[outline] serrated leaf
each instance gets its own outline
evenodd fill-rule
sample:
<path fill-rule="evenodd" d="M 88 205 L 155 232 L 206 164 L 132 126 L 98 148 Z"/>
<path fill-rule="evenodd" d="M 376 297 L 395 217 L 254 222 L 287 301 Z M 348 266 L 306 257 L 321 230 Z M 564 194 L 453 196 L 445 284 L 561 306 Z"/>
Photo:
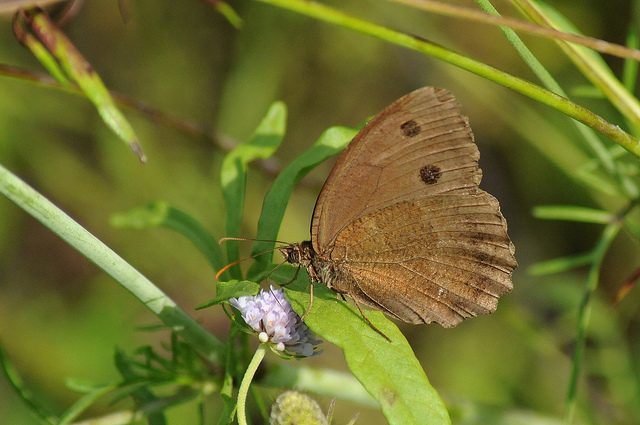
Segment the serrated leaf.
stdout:
<path fill-rule="evenodd" d="M 227 282 L 218 282 L 217 285 L 216 297 L 213 299 L 196 307 L 196 310 L 198 310 L 224 302 L 231 298 L 236 298 L 245 295 L 256 295 L 259 291 L 260 286 L 255 282 L 244 280 L 245 281 L 232 280 Z"/>

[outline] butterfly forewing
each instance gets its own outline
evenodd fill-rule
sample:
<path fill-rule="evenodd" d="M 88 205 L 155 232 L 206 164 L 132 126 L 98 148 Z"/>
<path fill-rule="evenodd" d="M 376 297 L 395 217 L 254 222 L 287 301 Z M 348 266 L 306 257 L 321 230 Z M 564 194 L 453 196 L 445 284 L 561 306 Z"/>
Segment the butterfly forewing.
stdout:
<path fill-rule="evenodd" d="M 354 219 L 394 203 L 464 188 L 477 187 L 482 175 L 477 164 L 479 154 L 466 119 L 459 114 L 459 104 L 447 90 L 426 87 L 413 92 L 398 100 L 372 119 L 354 139 L 340 157 L 325 184 L 317 202 L 312 222 L 312 241 L 317 252 L 321 252 L 329 246 L 336 235 Z"/>

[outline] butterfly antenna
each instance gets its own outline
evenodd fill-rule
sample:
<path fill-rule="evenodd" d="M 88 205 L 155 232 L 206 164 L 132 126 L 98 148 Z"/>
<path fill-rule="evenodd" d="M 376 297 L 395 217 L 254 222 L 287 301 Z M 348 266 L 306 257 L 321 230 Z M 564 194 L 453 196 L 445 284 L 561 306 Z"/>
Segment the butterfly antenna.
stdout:
<path fill-rule="evenodd" d="M 219 240 L 218 243 L 221 244 L 224 242 L 231 241 L 249 241 L 268 242 L 272 242 L 287 245 L 288 243 L 282 241 L 265 239 L 244 238 L 236 237 L 224 237 Z"/>
<path fill-rule="evenodd" d="M 240 263 L 252 258 L 254 257 L 248 257 L 246 258 L 240 259 L 228 264 L 216 273 L 216 277 L 215 275 L 216 280 L 219 279 L 220 275 L 226 271 L 233 266 Z"/>
<path fill-rule="evenodd" d="M 279 249 L 279 247 L 275 247 L 252 255 L 248 257 L 238 260 L 228 264 L 219 271 L 217 273 L 215 278 L 218 279 L 220 275 L 235 265 L 245 261 L 265 254 Z M 224 242 L 232 240 L 241 241 L 252 241 L 273 242 L 285 245 L 288 243 L 274 240 L 251 239 L 245 238 L 226 237 L 219 240 L 218 243 L 221 244 Z"/>

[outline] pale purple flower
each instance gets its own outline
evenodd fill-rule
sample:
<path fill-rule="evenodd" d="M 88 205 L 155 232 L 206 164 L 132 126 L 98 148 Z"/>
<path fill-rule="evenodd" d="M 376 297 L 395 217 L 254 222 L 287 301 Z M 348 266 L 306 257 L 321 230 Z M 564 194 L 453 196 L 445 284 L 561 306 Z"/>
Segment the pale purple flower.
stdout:
<path fill-rule="evenodd" d="M 285 299 L 283 290 L 271 287 L 269 291 L 261 290 L 259 294 L 254 296 L 243 296 L 229 299 L 229 304 L 237 309 L 241 314 L 244 320 L 258 335 L 259 340 L 263 343 L 270 342 L 272 348 L 279 352 L 284 352 L 299 357 L 309 357 L 321 354 L 323 350 L 315 351 L 317 347 L 322 341 L 316 339 L 315 335 L 293 310 L 290 303 Z"/>

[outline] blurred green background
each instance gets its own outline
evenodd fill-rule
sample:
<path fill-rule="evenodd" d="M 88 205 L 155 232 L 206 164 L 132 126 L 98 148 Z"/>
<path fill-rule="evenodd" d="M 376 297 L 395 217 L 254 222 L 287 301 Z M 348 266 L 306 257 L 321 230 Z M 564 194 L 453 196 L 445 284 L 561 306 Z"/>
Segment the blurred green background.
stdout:
<path fill-rule="evenodd" d="M 245 28 L 237 31 L 210 6 L 200 1 L 126 1 L 130 19 L 125 23 L 115 2 L 87 2 L 64 30 L 111 89 L 200 126 L 210 136 L 194 136 L 151 121 L 138 111 L 125 110 L 149 159 L 143 166 L 104 124 L 88 100 L 0 75 L 0 162 L 34 186 L 142 272 L 215 335 L 225 339 L 229 323 L 219 307 L 195 312 L 194 307 L 215 296 L 215 272 L 186 239 L 168 230 L 118 230 L 109 226 L 111 215 L 162 199 L 202 220 L 216 238 L 223 236 L 224 207 L 219 186 L 219 164 L 227 148 L 249 137 L 272 101 L 283 100 L 289 108 L 288 134 L 274 160 L 250 168 L 244 219 L 244 236 L 253 237 L 264 194 L 278 169 L 312 145 L 323 130 L 332 125 L 356 126 L 405 93 L 425 85 L 449 88 L 459 99 L 475 133 L 484 172 L 483 187 L 500 200 L 520 266 L 514 274 L 514 291 L 502 299 L 495 315 L 465 321 L 453 330 L 432 326 L 402 326 L 431 381 L 452 408 L 453 423 L 496 423 L 482 416 L 498 411 L 507 423 L 543 423 L 540 417 L 561 418 L 571 365 L 576 313 L 584 286 L 585 270 L 542 278 L 529 276 L 526 271 L 533 262 L 590 250 L 601 232 L 600 226 L 535 220 L 530 214 L 534 205 L 555 203 L 602 207 L 600 199 L 568 177 L 566 171 L 581 164 L 590 154 L 566 117 L 504 88 L 453 67 L 372 38 L 259 3 L 238 0 L 230 3 L 245 21 Z M 79 396 L 63 387 L 65 378 L 74 377 L 98 382 L 118 379 L 112 360 L 115 347 L 131 352 L 136 346 L 167 341 L 166 333 L 141 333 L 137 328 L 158 321 L 116 283 L 5 198 L 0 198 L 0 337 L 8 355 L 38 401 L 60 413 Z M 640 265 L 638 242 L 622 232 L 605 260 L 592 318 L 580 394 L 578 419 L 585 423 L 637 424 L 640 413 L 640 293 L 637 287 L 616 308 L 610 305 L 619 288 Z M 422 13 L 398 5 L 373 1 L 332 1 L 339 8 L 381 24 L 421 36 L 528 79 L 535 79 L 496 28 Z M 622 44 L 640 9 L 635 1 L 556 0 L 550 1 L 586 34 Z M 278 239 L 288 241 L 306 240 L 315 198 L 332 165 L 326 162 L 304 179 L 291 201 Z M 551 41 L 523 35 L 524 40 L 567 90 L 587 82 Z M 0 62 L 43 72 L 41 65 L 12 36 L 10 14 L 0 18 Z M 0 423 L 37 424 L 5 381 L 0 379 Z M 359 411 L 359 423 L 385 423 L 377 411 L 337 401 L 335 424 L 344 423 Z M 347 370 L 340 351 L 325 344 L 325 354 L 307 362 L 312 366 Z M 621 127 L 625 123 L 605 100 L 577 99 Z M 196 412 L 188 406 L 169 412 L 177 423 L 190 423 Z M 505 1 L 494 4 L 507 14 L 518 16 Z M 621 71 L 622 60 L 607 58 L 616 73 Z M 331 400 L 319 399 L 325 409 Z M 473 7 L 473 1 L 455 1 Z"/>

